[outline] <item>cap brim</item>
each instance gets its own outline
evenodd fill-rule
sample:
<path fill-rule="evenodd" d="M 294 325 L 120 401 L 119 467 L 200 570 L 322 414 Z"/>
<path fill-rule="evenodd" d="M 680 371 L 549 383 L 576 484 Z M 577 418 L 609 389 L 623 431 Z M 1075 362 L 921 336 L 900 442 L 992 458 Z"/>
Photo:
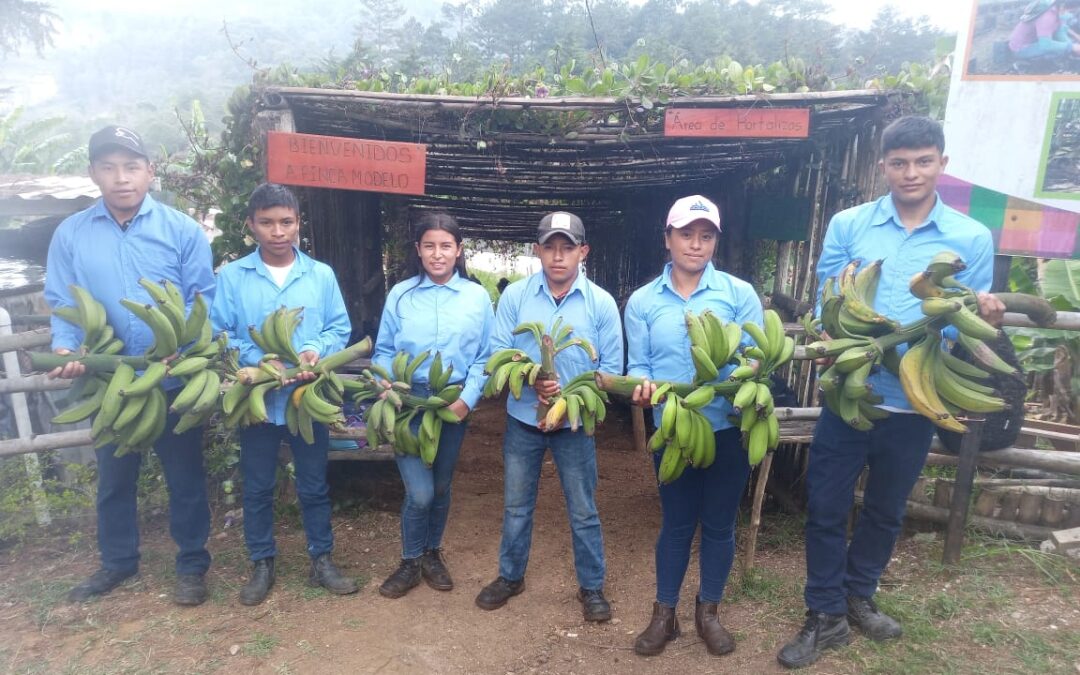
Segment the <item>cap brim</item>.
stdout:
<path fill-rule="evenodd" d="M 668 222 L 667 226 L 676 229 L 680 229 L 695 222 L 702 221 L 715 226 L 718 231 L 722 231 L 720 223 L 718 219 L 714 219 L 710 217 L 694 215 L 689 217 Z"/>
<path fill-rule="evenodd" d="M 564 230 L 551 230 L 542 234 L 538 235 L 537 243 L 541 244 L 545 243 L 555 235 L 563 236 L 570 240 L 574 244 L 579 245 L 583 242 L 573 234 Z"/>
<path fill-rule="evenodd" d="M 92 161 L 104 154 L 116 150 L 122 150 L 144 158 L 149 160 L 149 155 L 144 152 L 126 145 L 119 143 L 110 142 L 102 144 L 89 153 L 89 159 Z"/>

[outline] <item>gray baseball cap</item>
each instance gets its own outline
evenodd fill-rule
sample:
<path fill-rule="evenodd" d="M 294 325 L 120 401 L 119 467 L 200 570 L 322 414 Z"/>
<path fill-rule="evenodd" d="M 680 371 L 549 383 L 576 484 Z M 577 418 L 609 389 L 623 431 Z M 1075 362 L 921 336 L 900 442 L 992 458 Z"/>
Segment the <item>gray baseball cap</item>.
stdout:
<path fill-rule="evenodd" d="M 585 231 L 583 223 L 579 217 L 569 212 L 557 211 L 545 215 L 540 222 L 537 232 L 537 240 L 541 245 L 556 234 L 561 234 L 567 237 L 576 245 L 582 245 L 585 241 Z"/>

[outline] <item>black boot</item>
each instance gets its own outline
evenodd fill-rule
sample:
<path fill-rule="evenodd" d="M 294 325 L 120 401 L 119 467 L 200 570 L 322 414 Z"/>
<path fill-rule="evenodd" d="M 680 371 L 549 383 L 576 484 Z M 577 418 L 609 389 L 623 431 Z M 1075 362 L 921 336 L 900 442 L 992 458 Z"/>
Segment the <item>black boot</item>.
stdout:
<path fill-rule="evenodd" d="M 585 621 L 594 622 L 601 622 L 611 620 L 611 609 L 610 605 L 604 596 L 602 589 L 590 590 L 579 588 L 578 597 L 583 607 L 583 616 Z"/>
<path fill-rule="evenodd" d="M 273 556 L 255 561 L 251 576 L 248 581 L 242 588 L 239 594 L 241 604 L 249 606 L 258 605 L 264 601 L 275 582 L 275 560 Z"/>
<path fill-rule="evenodd" d="M 421 558 L 421 569 L 423 578 L 431 588 L 441 591 L 447 591 L 452 590 L 454 586 L 453 581 L 445 564 L 442 558 L 440 549 L 431 549 L 426 551 Z"/>
<path fill-rule="evenodd" d="M 385 597 L 395 599 L 402 597 L 410 590 L 418 585 L 421 580 L 421 564 L 419 558 L 405 559 L 403 558 L 398 567 L 383 583 L 379 588 L 379 593 Z"/>
<path fill-rule="evenodd" d="M 511 597 L 521 593 L 524 589 L 524 580 L 510 581 L 499 575 L 496 580 L 484 587 L 475 599 L 475 604 L 482 609 L 493 610 L 503 607 Z"/>
<path fill-rule="evenodd" d="M 732 652 L 735 648 L 735 642 L 733 637 L 721 624 L 718 617 L 718 603 L 702 603 L 698 597 L 695 604 L 695 625 L 698 634 L 706 644 L 707 650 L 711 655 L 720 656 Z"/>
<path fill-rule="evenodd" d="M 202 604 L 208 597 L 207 587 L 204 574 L 182 574 L 177 576 L 173 599 L 176 604 L 187 606 L 196 606 Z"/>
<path fill-rule="evenodd" d="M 358 586 L 354 580 L 343 575 L 332 561 L 331 556 L 328 552 L 313 559 L 309 579 L 309 586 L 321 586 L 332 593 L 341 595 L 354 593 L 358 591 Z"/>
<path fill-rule="evenodd" d="M 847 617 L 850 624 L 854 624 L 868 637 L 876 641 L 883 641 L 900 637 L 902 633 L 902 628 L 896 620 L 879 611 L 872 599 L 851 596 L 847 597 L 848 609 Z"/>
<path fill-rule="evenodd" d="M 806 620 L 803 627 L 794 639 L 786 644 L 779 652 L 777 658 L 779 663 L 788 668 L 800 668 L 810 665 L 820 658 L 823 650 L 847 645 L 850 640 L 850 631 L 846 616 L 838 616 L 808 611 Z"/>
<path fill-rule="evenodd" d="M 664 605 L 658 602 L 654 602 L 654 608 L 651 620 L 646 629 L 637 636 L 634 645 L 634 650 L 638 655 L 645 656 L 657 655 L 663 652 L 668 642 L 677 638 L 680 634 L 679 622 L 675 614 L 675 608 Z"/>
<path fill-rule="evenodd" d="M 137 569 L 122 571 L 100 568 L 88 578 L 70 590 L 67 597 L 69 602 L 83 602 L 95 596 L 105 594 L 117 587 L 124 581 L 137 573 Z"/>

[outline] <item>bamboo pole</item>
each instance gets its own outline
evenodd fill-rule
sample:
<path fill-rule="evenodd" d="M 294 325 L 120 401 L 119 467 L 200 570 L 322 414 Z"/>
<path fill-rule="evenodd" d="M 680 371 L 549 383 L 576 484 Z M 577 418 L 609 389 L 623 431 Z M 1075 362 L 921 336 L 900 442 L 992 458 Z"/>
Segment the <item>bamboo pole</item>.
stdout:
<path fill-rule="evenodd" d="M 768 452 L 765 457 L 759 465 L 755 487 L 751 515 L 751 520 L 747 535 L 747 541 L 744 551 L 742 570 L 745 574 L 753 569 L 756 549 L 756 541 L 761 522 L 761 514 L 764 497 L 774 453 Z"/>
<path fill-rule="evenodd" d="M 48 346 L 51 342 L 51 333 L 47 330 L 37 330 L 12 334 L 0 335 L 0 352 L 5 352 L 23 349 L 30 349 L 35 347 Z"/>
<path fill-rule="evenodd" d="M 89 445 L 93 443 L 90 433 L 90 429 L 81 429 L 76 430 L 37 435 L 27 438 L 20 438 L 0 441 L 0 457 L 7 457 L 22 454 Z"/>

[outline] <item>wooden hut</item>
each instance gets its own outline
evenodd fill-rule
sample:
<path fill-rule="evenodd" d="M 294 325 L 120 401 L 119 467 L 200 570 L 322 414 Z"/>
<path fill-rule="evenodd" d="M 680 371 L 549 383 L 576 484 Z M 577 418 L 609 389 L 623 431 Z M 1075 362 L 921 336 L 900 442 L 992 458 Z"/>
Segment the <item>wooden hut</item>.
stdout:
<path fill-rule="evenodd" d="M 485 98 L 399 94 L 348 90 L 272 87 L 263 90 L 256 125 L 259 132 L 284 132 L 318 137 L 424 144 L 426 164 L 421 195 L 337 188 L 332 180 L 315 172 L 289 182 L 310 186 L 301 189 L 314 254 L 337 270 L 355 327 L 374 334 L 387 288 L 396 280 L 395 254 L 410 244 L 409 220 L 424 209 L 441 209 L 453 214 L 470 238 L 531 242 L 541 215 L 556 208 L 574 211 L 584 219 L 592 248 L 587 274 L 621 300 L 661 268 L 664 258 L 661 224 L 669 204 L 680 195 L 704 193 L 721 205 L 725 223 L 715 262 L 723 269 L 794 298 L 807 298 L 824 227 L 833 212 L 869 197 L 874 190 L 877 135 L 882 125 L 901 113 L 902 99 L 878 90 L 770 95 L 682 97 L 663 105 L 612 98 Z M 807 124 L 801 133 L 769 125 L 768 119 L 801 119 Z M 737 119 L 726 132 L 701 128 L 701 119 Z"/>

